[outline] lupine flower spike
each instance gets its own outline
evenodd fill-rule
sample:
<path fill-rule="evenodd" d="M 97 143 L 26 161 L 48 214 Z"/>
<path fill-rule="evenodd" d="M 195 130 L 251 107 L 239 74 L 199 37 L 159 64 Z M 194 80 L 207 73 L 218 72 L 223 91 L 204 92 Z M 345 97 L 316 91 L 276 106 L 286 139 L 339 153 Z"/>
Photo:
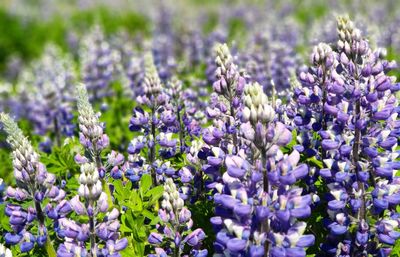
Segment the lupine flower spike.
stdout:
<path fill-rule="evenodd" d="M 7 135 L 7 141 L 10 145 L 12 149 L 14 175 L 17 184 L 17 188 L 8 187 L 6 191 L 7 197 L 15 200 L 20 203 L 23 201 L 25 208 L 18 204 L 7 204 L 5 214 L 10 217 L 10 223 L 13 231 L 6 233 L 5 238 L 7 244 L 15 245 L 19 244 L 21 252 L 27 252 L 31 250 L 36 243 L 40 246 L 45 246 L 47 253 L 51 256 L 55 256 L 55 251 L 52 244 L 49 239 L 48 231 L 51 227 L 46 227 L 46 219 L 48 218 L 57 220 L 59 216 L 64 216 L 72 210 L 69 205 L 64 199 L 66 193 L 55 185 L 56 177 L 52 174 L 47 172 L 45 167 L 39 160 L 39 155 L 33 148 L 29 140 L 23 134 L 21 130 L 9 115 L 1 112 L 0 120 Z M 32 235 L 30 229 L 33 225 L 37 225 L 37 235 Z M 53 217 L 52 210 L 58 214 Z M 46 201 L 50 203 L 45 205 Z"/>

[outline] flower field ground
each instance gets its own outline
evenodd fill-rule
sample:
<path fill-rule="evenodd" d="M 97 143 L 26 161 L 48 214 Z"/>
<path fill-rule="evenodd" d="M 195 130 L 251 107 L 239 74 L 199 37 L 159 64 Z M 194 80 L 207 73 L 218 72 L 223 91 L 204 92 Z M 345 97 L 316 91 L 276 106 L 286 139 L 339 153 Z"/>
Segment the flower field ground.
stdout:
<path fill-rule="evenodd" d="M 183 257 L 375 257 L 400 256 L 400 121 L 399 117 L 400 2 L 396 0 L 373 1 L 369 0 L 296 1 L 248 0 L 219 1 L 215 0 L 151 0 L 147 1 L 108 0 L 3 0 L 0 4 L 0 257 L 43 257 Z"/>

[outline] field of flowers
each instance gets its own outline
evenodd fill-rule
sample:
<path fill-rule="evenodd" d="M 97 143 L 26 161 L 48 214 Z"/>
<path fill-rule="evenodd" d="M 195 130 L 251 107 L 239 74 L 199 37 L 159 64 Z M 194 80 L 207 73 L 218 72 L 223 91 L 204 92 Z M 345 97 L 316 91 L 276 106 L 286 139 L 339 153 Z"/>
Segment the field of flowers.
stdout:
<path fill-rule="evenodd" d="M 108 0 L 3 0 L 0 6 L 0 257 L 143 257 L 207 257 L 373 257 L 400 256 L 400 108 L 400 73 L 395 60 L 400 61 L 400 2 L 396 0 L 373 1 L 367 0 L 296 1 L 250 0 L 219 1 L 215 0 L 150 0 L 146 1 Z"/>

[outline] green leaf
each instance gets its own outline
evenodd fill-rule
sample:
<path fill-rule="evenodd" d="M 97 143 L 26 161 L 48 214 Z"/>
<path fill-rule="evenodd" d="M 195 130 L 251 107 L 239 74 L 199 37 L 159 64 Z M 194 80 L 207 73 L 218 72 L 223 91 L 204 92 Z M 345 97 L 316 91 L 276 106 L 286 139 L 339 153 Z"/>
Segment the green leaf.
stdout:
<path fill-rule="evenodd" d="M 140 182 L 140 186 L 139 188 L 141 196 L 143 197 L 148 190 L 149 190 L 152 185 L 152 180 L 151 175 L 147 174 L 144 174 L 141 178 Z"/>
<path fill-rule="evenodd" d="M 45 247 L 48 257 L 56 257 L 57 255 L 53 245 L 49 237 L 49 235 L 47 235 L 47 239 L 45 245 Z"/>
<path fill-rule="evenodd" d="M 129 201 L 124 204 L 132 210 L 132 211 L 137 212 L 142 212 L 143 210 L 143 205 L 142 200 L 140 196 L 136 190 L 134 192 L 133 190 L 130 196 Z"/>
<path fill-rule="evenodd" d="M 164 191 L 164 190 L 163 186 L 157 186 L 146 192 L 145 197 L 149 197 L 150 198 L 149 205 L 153 205 L 154 203 L 158 201 L 159 197 L 160 199 L 162 195 Z"/>
<path fill-rule="evenodd" d="M 309 158 L 308 157 L 307 162 L 314 165 L 315 166 L 321 169 L 323 168 L 323 164 L 322 161 L 316 159 L 315 156 L 311 158 Z"/>

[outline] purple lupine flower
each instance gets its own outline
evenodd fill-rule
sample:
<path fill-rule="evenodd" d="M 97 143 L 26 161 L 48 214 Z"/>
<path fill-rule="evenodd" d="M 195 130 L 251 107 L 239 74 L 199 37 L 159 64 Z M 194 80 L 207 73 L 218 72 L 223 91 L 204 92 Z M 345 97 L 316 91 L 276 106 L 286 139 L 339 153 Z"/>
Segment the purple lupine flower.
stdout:
<path fill-rule="evenodd" d="M 141 95 L 137 97 L 140 106 L 134 108 L 129 127 L 131 131 L 137 131 L 142 134 L 133 140 L 128 148 L 130 164 L 127 171 L 128 175 L 136 181 L 142 175 L 138 173 L 147 172 L 147 166 L 150 170 L 155 184 L 164 179 L 164 175 L 170 177 L 176 175 L 173 171 L 162 166 L 164 161 L 156 161 L 158 156 L 162 160 L 168 160 L 176 155 L 177 145 L 183 153 L 186 149 L 185 138 L 187 134 L 186 129 L 183 124 L 185 116 L 181 117 L 182 113 L 182 100 L 178 100 L 182 87 L 179 81 L 174 80 L 169 83 L 167 87 L 163 87 L 160 77 L 154 64 L 152 55 L 148 52 L 144 58 L 144 77 L 142 81 L 143 91 Z M 147 148 L 147 157 L 145 158 L 140 154 L 141 150 Z M 174 134 L 179 134 L 179 141 L 174 138 Z M 156 153 L 157 146 L 159 146 L 159 151 Z"/>
<path fill-rule="evenodd" d="M 130 58 L 128 66 L 126 70 L 126 75 L 129 81 L 130 91 L 131 89 L 130 95 L 131 93 L 133 97 L 139 96 L 143 94 L 143 89 L 141 86 L 143 82 L 144 75 L 143 66 L 143 59 L 135 55 L 134 55 Z"/>
<path fill-rule="evenodd" d="M 205 57 L 205 39 L 202 34 L 196 27 L 192 29 L 182 36 L 183 44 L 183 48 L 185 63 L 187 63 L 189 68 L 190 67 L 194 67 L 202 61 Z"/>
<path fill-rule="evenodd" d="M 205 143 L 201 148 L 198 144 L 192 145 L 194 149 L 190 149 L 190 153 L 189 158 L 197 164 L 201 163 L 202 167 L 199 171 L 200 188 L 199 193 L 205 189 L 210 190 L 214 188 L 214 184 L 222 180 L 220 169 L 223 165 L 222 163 L 226 154 L 236 153 L 242 145 L 239 135 L 240 113 L 242 102 L 242 97 L 245 81 L 243 77 L 240 73 L 226 44 L 219 44 L 215 46 L 215 62 L 216 66 L 214 71 L 215 75 L 213 87 L 214 91 L 209 104 L 205 109 L 207 118 L 212 121 L 212 126 L 205 127 L 202 131 L 202 139 Z M 204 180 L 204 174 L 207 175 Z"/>
<path fill-rule="evenodd" d="M 363 255 L 374 253 L 389 256 L 388 246 L 396 240 L 396 234 L 388 238 L 385 233 L 390 230 L 378 229 L 385 227 L 386 221 L 390 222 L 395 211 L 393 206 L 398 202 L 398 189 L 392 184 L 397 184 L 396 172 L 398 165 L 394 158 L 397 141 L 394 137 L 398 131 L 394 122 L 397 116 L 396 107 L 398 103 L 393 94 L 397 89 L 393 84 L 393 79 L 385 74 L 391 68 L 384 69 L 388 62 L 382 59 L 378 51 L 371 50 L 366 40 L 362 38 L 361 33 L 349 19 L 341 17 L 337 19 L 339 40 L 334 50 L 325 44 L 320 44 L 315 48 L 312 59 L 314 66 L 306 73 L 301 73 L 300 77 L 303 87 L 296 88 L 297 116 L 292 116 L 295 125 L 299 130 L 299 137 L 302 147 L 298 148 L 310 157 L 314 156 L 323 162 L 323 168 L 318 170 L 318 174 L 326 181 L 329 192 L 324 200 L 329 214 L 323 221 L 329 233 L 321 248 L 326 256 L 357 254 Z M 377 223 L 366 223 L 367 216 L 377 216 Z M 359 225 L 354 233 L 348 230 L 355 220 Z M 319 133 L 320 140 L 312 140 L 313 133 Z M 373 242 L 374 237 L 378 237 L 379 245 Z M 387 214 L 383 215 L 384 210 Z"/>
<path fill-rule="evenodd" d="M 176 71 L 177 66 L 176 55 L 178 48 L 177 46 L 179 42 L 172 25 L 173 17 L 172 9 L 168 6 L 162 3 L 157 10 L 155 20 L 156 25 L 153 32 L 153 36 L 151 44 L 151 49 L 154 59 L 154 63 L 158 71 L 160 78 L 164 83 L 171 78 L 172 74 Z"/>
<path fill-rule="evenodd" d="M 237 152 L 238 148 L 238 131 L 237 127 L 238 119 L 238 110 L 240 106 L 245 83 L 246 83 L 244 77 L 239 73 L 237 65 L 233 61 L 233 57 L 230 52 L 228 46 L 225 44 L 220 44 L 214 47 L 216 56 L 215 60 L 217 67 L 215 72 L 217 80 L 213 82 L 213 87 L 215 94 L 212 98 L 213 102 L 207 111 L 211 117 L 209 118 L 218 118 L 215 125 L 215 129 L 219 129 L 230 135 L 234 147 Z M 218 134 L 213 134 L 213 138 L 222 137 L 222 132 L 220 137 Z M 227 114 L 226 119 L 217 117 L 219 116 L 223 116 L 223 114 Z M 215 116 L 210 113 L 215 112 Z"/>
<path fill-rule="evenodd" d="M 80 51 L 81 71 L 83 81 L 87 86 L 91 102 L 100 101 L 105 97 L 111 95 L 110 85 L 115 67 L 114 62 L 115 62 L 111 47 L 105 39 L 103 32 L 99 26 L 94 26 L 88 34 L 82 39 Z"/>
<path fill-rule="evenodd" d="M 188 151 L 188 149 L 185 140 L 188 135 L 192 141 L 194 136 L 198 136 L 201 129 L 200 125 L 205 123 L 204 115 L 202 111 L 201 101 L 198 97 L 200 92 L 188 89 L 184 90 L 183 87 L 183 83 L 175 77 L 172 77 L 170 81 L 167 83 L 166 92 L 170 99 L 170 103 L 173 109 L 171 110 L 167 110 L 161 115 L 161 119 L 166 126 L 171 126 L 176 129 L 170 129 L 179 135 L 180 152 L 182 153 Z"/>
<path fill-rule="evenodd" d="M 395 203 L 398 190 L 393 190 L 384 198 L 382 192 L 386 192 L 385 188 L 395 177 L 392 165 L 381 165 L 379 159 L 384 158 L 391 163 L 395 164 L 392 153 L 392 147 L 396 142 L 390 143 L 390 132 L 376 122 L 379 121 L 390 124 L 393 118 L 392 114 L 397 115 L 394 111 L 397 102 L 392 95 L 391 78 L 386 76 L 383 66 L 378 54 L 370 49 L 366 40 L 362 39 L 360 31 L 346 18 L 338 18 L 338 25 L 339 40 L 337 45 L 338 51 L 337 57 L 340 68 L 339 78 L 334 80 L 352 81 L 347 85 L 339 84 L 342 89 L 337 93 L 328 91 L 328 97 L 324 109 L 333 116 L 332 133 L 328 130 L 320 132 L 323 138 L 322 145 L 327 151 L 325 162 L 331 171 L 327 178 L 330 181 L 337 183 L 337 188 L 343 192 L 348 188 L 353 188 L 354 195 L 349 196 L 342 192 L 340 198 L 329 202 L 328 206 L 336 217 L 332 217 L 331 232 L 335 235 L 343 235 L 342 229 L 350 225 L 348 216 L 356 214 L 360 223 L 364 225 L 368 210 L 371 209 L 368 215 L 377 215 L 386 210 L 392 210 L 387 199 Z M 368 226 L 360 226 L 360 231 L 353 236 L 355 243 L 346 243 L 350 251 L 361 253 L 376 251 L 369 236 L 371 232 Z M 390 244 L 397 237 L 387 238 L 377 229 L 377 234 L 381 244 Z M 366 194 L 367 187 L 374 187 L 371 201 Z M 375 144 L 382 146 L 384 151 L 378 154 Z M 340 159 L 333 160 L 334 155 L 339 149 Z M 340 92 L 340 98 L 333 102 L 329 97 L 337 96 Z M 344 206 L 340 206 L 344 203 L 350 202 L 351 211 Z M 380 217 L 375 227 L 380 223 L 386 217 Z M 373 182 L 371 186 L 367 183 L 371 178 Z M 369 165 L 372 165 L 374 172 L 370 171 Z M 339 241 L 338 245 L 345 243 Z M 382 256 L 388 256 L 388 252 Z M 365 158 L 362 153 L 366 153 Z"/>
<path fill-rule="evenodd" d="M 86 244 L 88 243 L 90 249 L 89 256 L 114 256 L 120 251 L 127 247 L 128 243 L 126 238 L 119 239 L 119 234 L 118 230 L 120 225 L 118 219 L 119 215 L 119 211 L 115 208 L 108 212 L 109 208 L 109 203 L 107 194 L 102 191 L 102 184 L 100 180 L 100 175 L 95 163 L 85 163 L 81 165 L 81 173 L 79 177 L 79 183 L 78 194 L 68 202 L 77 215 L 87 216 L 89 221 L 88 224 L 81 224 L 69 218 L 64 218 L 60 220 L 57 230 L 58 235 L 65 240 L 59 247 L 57 251 L 57 256 L 61 257 L 65 256 L 69 253 L 86 255 Z M 100 220 L 100 214 L 106 215 Z"/>
<path fill-rule="evenodd" d="M 299 62 L 293 45 L 288 44 L 286 40 L 285 43 L 279 41 L 279 42 L 268 39 L 266 34 L 257 34 L 251 40 L 249 44 L 249 49 L 240 56 L 241 61 L 244 63 L 250 81 L 259 83 L 263 88 L 266 94 L 272 97 L 273 107 L 275 103 L 277 96 L 288 101 L 291 99 L 291 87 L 290 78 L 295 72 Z"/>
<path fill-rule="evenodd" d="M 202 253 L 199 256 L 207 254 L 207 250 L 201 250 L 201 243 L 205 238 L 205 234 L 202 229 L 199 228 L 192 231 L 193 222 L 191 218 L 191 213 L 184 205 L 184 200 L 181 198 L 174 182 L 171 178 L 167 178 L 164 185 L 163 199 L 161 203 L 161 207 L 159 210 L 159 216 L 162 222 L 157 227 L 158 233 L 154 232 L 149 235 L 148 240 L 150 244 L 157 246 L 156 250 L 156 254 L 151 254 L 148 256 L 162 256 L 165 254 L 173 254 L 177 256 L 181 256 L 186 253 L 188 246 L 191 252 Z M 163 252 L 159 252 L 161 248 Z"/>
<path fill-rule="evenodd" d="M 102 155 L 103 150 L 109 146 L 109 138 L 104 132 L 104 125 L 100 122 L 99 117 L 100 114 L 95 114 L 92 106 L 91 106 L 85 85 L 79 84 L 76 91 L 77 99 L 79 130 L 79 139 L 85 150 L 85 156 L 78 154 L 75 157 L 75 161 L 80 164 L 83 164 L 89 162 L 95 163 L 101 179 L 103 189 L 107 196 L 109 205 L 111 208 L 112 200 L 109 184 L 108 186 L 108 176 L 110 175 L 115 179 L 119 179 L 123 177 L 123 171 L 125 166 L 125 161 L 123 155 L 113 151 L 107 156 L 107 161 L 103 162 L 101 155 Z"/>
<path fill-rule="evenodd" d="M 44 206 L 44 201 L 53 201 L 47 205 L 52 206 L 55 204 L 55 208 L 59 213 L 55 219 L 66 215 L 71 211 L 63 200 L 66 193 L 55 185 L 56 179 L 54 175 L 47 172 L 45 167 L 39 160 L 39 156 L 34 150 L 30 142 L 23 134 L 16 123 L 6 114 L 1 113 L 0 118 L 4 129 L 8 135 L 7 140 L 12 149 L 12 153 L 14 170 L 14 174 L 17 184 L 16 188 L 9 187 L 6 191 L 7 198 L 15 199 L 20 202 L 24 203 L 24 207 L 12 204 L 6 204 L 5 214 L 10 217 L 10 222 L 13 233 L 7 233 L 6 242 L 13 245 L 20 244 L 20 248 L 22 252 L 30 251 L 33 248 L 36 241 L 34 236 L 29 232 L 33 224 L 38 226 L 37 229 L 38 244 L 42 246 L 46 244 L 46 250 L 51 252 L 54 251 L 49 240 L 45 223 L 47 217 L 54 218 L 46 212 Z"/>
<path fill-rule="evenodd" d="M 241 129 L 245 147 L 236 155 L 225 155 L 221 149 L 217 148 L 212 149 L 214 157 L 208 157 L 208 167 L 206 167 L 206 174 L 210 174 L 211 167 L 215 166 L 218 174 L 221 165 L 226 166 L 226 171 L 222 176 L 221 182 L 212 183 L 212 188 L 218 192 L 214 196 L 214 201 L 217 205 L 215 212 L 216 216 L 210 219 L 217 234 L 217 240 L 214 245 L 216 252 L 220 254 L 228 252 L 232 255 L 247 255 L 262 256 L 266 254 L 276 256 L 277 253 L 296 252 L 304 257 L 306 248 L 313 244 L 314 236 L 304 235 L 304 240 L 296 246 L 298 240 L 303 239 L 305 225 L 297 220 L 310 216 L 313 199 L 310 195 L 303 194 L 302 189 L 293 186 L 297 181 L 301 180 L 308 175 L 308 166 L 304 164 L 299 164 L 300 154 L 295 150 L 289 155 L 283 155 L 279 148 L 288 144 L 291 140 L 291 133 L 284 124 L 275 121 L 275 111 L 269 104 L 268 99 L 261 86 L 257 83 L 251 83 L 244 88 L 243 106 L 241 113 Z M 288 245 L 282 243 L 286 236 L 295 243 Z M 293 236 L 298 234 L 297 239 Z M 260 153 L 257 158 L 256 153 Z"/>
<path fill-rule="evenodd" d="M 96 159 L 99 155 L 101 151 L 109 145 L 109 139 L 107 135 L 103 133 L 104 128 L 103 127 L 99 120 L 98 114 L 95 114 L 93 109 L 89 102 L 87 91 L 85 85 L 81 84 L 77 87 L 77 104 L 79 115 L 78 120 L 80 133 L 79 138 L 82 145 L 86 148 L 90 149 L 92 159 Z"/>
<path fill-rule="evenodd" d="M 47 45 L 41 58 L 33 62 L 20 76 L 17 89 L 21 102 L 24 106 L 23 116 L 32 122 L 36 133 L 40 135 L 44 135 L 50 131 L 54 136 L 46 142 L 50 148 L 44 150 L 51 150 L 52 141 L 56 142 L 59 147 L 61 143 L 62 136 L 72 136 L 75 128 L 72 122 L 73 117 L 71 104 L 72 100 L 73 64 L 70 56 L 62 54 L 60 49 L 53 45 Z"/>

